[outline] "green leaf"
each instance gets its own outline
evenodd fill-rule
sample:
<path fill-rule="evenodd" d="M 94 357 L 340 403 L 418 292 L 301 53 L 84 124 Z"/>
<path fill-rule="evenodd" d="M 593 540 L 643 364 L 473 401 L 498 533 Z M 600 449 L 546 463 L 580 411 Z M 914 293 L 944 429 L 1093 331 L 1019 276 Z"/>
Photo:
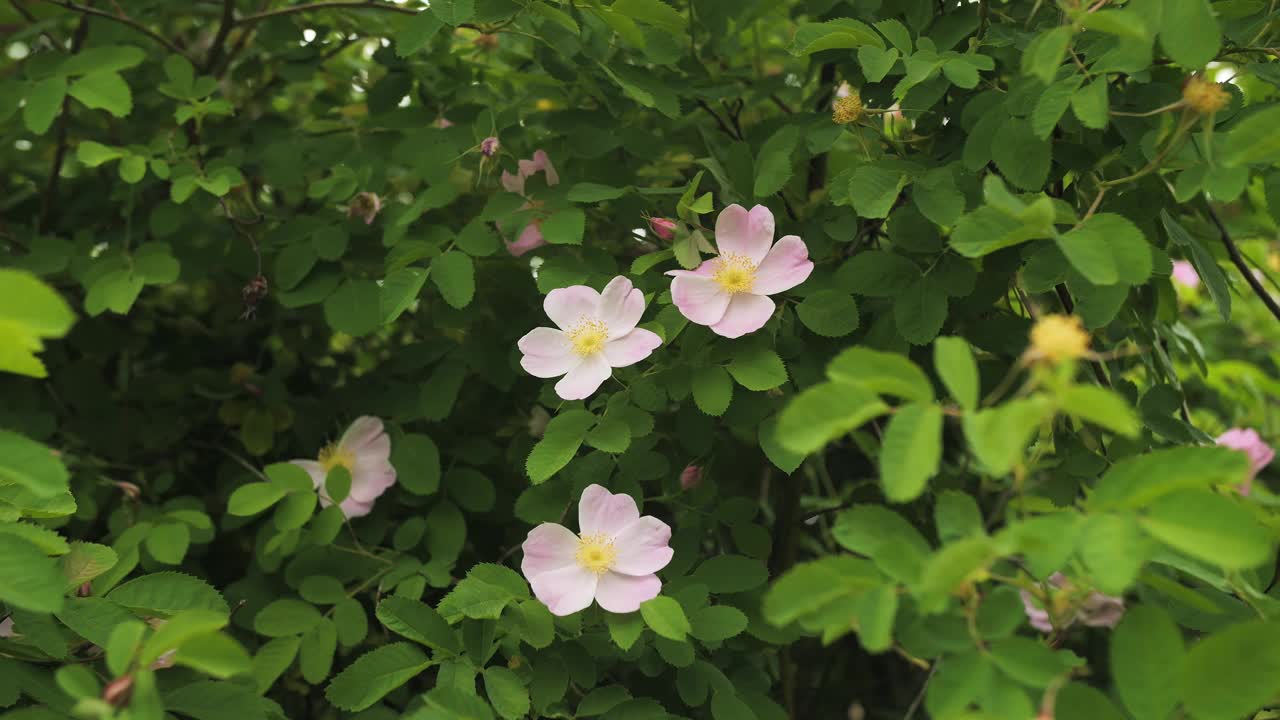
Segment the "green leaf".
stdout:
<path fill-rule="evenodd" d="M 1073 385 L 1066 388 L 1058 397 L 1063 411 L 1080 418 L 1089 421 L 1115 433 L 1129 437 L 1137 437 L 1141 428 L 1137 415 L 1125 400 L 1115 392 L 1101 387 L 1090 385 Z"/>
<path fill-rule="evenodd" d="M 580 699 L 575 713 L 576 717 L 589 717 L 601 715 L 628 700 L 631 696 L 627 689 L 619 685 L 609 685 L 593 689 Z M 625 616 L 621 616 L 610 614 L 607 618 L 639 616 L 635 614 Z"/>
<path fill-rule="evenodd" d="M 917 281 L 921 276 L 921 272 L 912 261 L 901 255 L 887 251 L 871 250 L 857 254 L 837 270 L 837 281 L 840 287 L 853 294 L 871 297 L 891 297 L 900 294 L 904 285 Z"/>
<path fill-rule="evenodd" d="M 1272 543 L 1269 532 L 1254 519 L 1254 514 L 1233 500 L 1207 490 L 1181 490 L 1166 495 L 1153 502 L 1138 521 L 1145 531 L 1168 546 L 1194 557 L 1227 569 L 1246 569 L 1259 566 L 1271 558 Z"/>
<path fill-rule="evenodd" d="M 900 581 L 913 583 L 918 580 L 920 572 L 932 549 L 919 531 L 898 514 L 881 505 L 856 505 L 838 516 L 832 531 L 833 537 L 844 548 L 871 558 L 880 569 Z"/>
<path fill-rule="evenodd" d="M 1231 299 L 1230 288 L 1225 275 L 1215 259 L 1198 240 L 1185 230 L 1165 209 L 1161 209 L 1160 214 L 1162 224 L 1172 243 L 1188 249 L 1191 261 L 1194 265 L 1197 272 L 1204 282 L 1223 320 L 1231 320 Z"/>
<path fill-rule="evenodd" d="M 1192 647 L 1186 656 L 1180 682 L 1174 686 L 1180 690 L 1184 706 L 1196 720 L 1229 720 L 1250 715 L 1271 701 L 1280 690 L 1280 626 L 1272 622 L 1255 621 L 1233 625 L 1211 635 Z"/>
<path fill-rule="evenodd" d="M 1059 691 L 1055 704 L 1055 717 L 1061 720 L 1127 720 L 1125 716 L 1104 693 L 1095 688 L 1079 682 L 1069 682 Z"/>
<path fill-rule="evenodd" d="M 552 244 L 563 244 L 582 245 L 585 229 L 585 213 L 581 208 L 571 207 L 554 212 L 541 223 L 541 231 L 546 241 Z"/>
<path fill-rule="evenodd" d="M 93 109 L 104 109 L 117 117 L 124 117 L 130 114 L 132 107 L 132 96 L 129 86 L 120 75 L 111 71 L 96 71 L 71 83 L 67 90 L 68 94 Z"/>
<path fill-rule="evenodd" d="M 112 548 L 94 543 L 77 541 L 70 544 L 70 551 L 61 558 L 61 569 L 65 579 L 65 587 L 69 589 L 81 586 L 113 568 L 118 563 L 118 555 Z"/>
<path fill-rule="evenodd" d="M 954 225 L 956 221 L 965 210 L 965 197 L 957 188 L 954 175 L 949 167 L 938 167 L 917 178 L 913 188 L 912 198 L 916 205 L 924 216 L 937 225 L 948 226 Z"/>
<path fill-rule="evenodd" d="M 229 498 L 227 512 L 232 515 L 249 516 L 262 512 L 273 505 L 285 496 L 285 491 L 275 484 L 266 482 L 259 482 L 245 485 L 236 489 Z"/>
<path fill-rule="evenodd" d="M 821 23 L 804 23 L 798 27 L 793 38 L 791 52 L 796 55 L 806 55 L 825 50 L 838 49 L 850 49 L 867 45 L 883 49 L 884 44 L 878 33 L 868 25 L 859 21 L 847 18 L 839 18 Z"/>
<path fill-rule="evenodd" d="M 373 281 L 362 278 L 351 278 L 346 281 L 331 295 L 324 301 L 323 308 L 326 321 L 334 331 L 357 337 L 372 333 L 382 322 L 380 289 Z"/>
<path fill-rule="evenodd" d="M 1087 83 L 1078 89 L 1072 97 L 1071 104 L 1072 111 L 1084 126 L 1091 129 L 1103 129 L 1107 127 L 1109 120 L 1108 84 L 1105 78 L 1100 78 L 1092 82 Z"/>
<path fill-rule="evenodd" d="M 803 461 L 804 456 L 782 445 L 778 435 L 778 417 L 774 416 L 767 419 L 758 426 L 758 440 L 762 450 L 771 463 L 788 474 L 793 473 Z"/>
<path fill-rule="evenodd" d="M 1164 0 L 1159 35 L 1160 44 L 1166 55 L 1189 70 L 1198 70 L 1215 58 L 1221 49 L 1221 30 L 1208 0 Z"/>
<path fill-rule="evenodd" d="M 77 158 L 88 167 L 96 167 L 106 162 L 124 157 L 127 153 L 121 149 L 107 146 L 96 142 L 86 140 L 81 142 L 77 148 Z"/>
<path fill-rule="evenodd" d="M 1052 154 L 1052 143 L 1037 136 L 1028 121 L 1011 116 L 1004 121 L 997 135 L 998 141 L 992 146 L 992 156 L 1003 177 L 1016 187 L 1030 191 L 1040 190 L 1048 178 Z"/>
<path fill-rule="evenodd" d="M 626 192 L 626 188 L 621 188 L 590 182 L 582 182 L 574 185 L 569 191 L 567 197 L 571 202 L 592 203 L 597 203 L 622 197 Z M 539 4 L 534 7 L 549 8 L 549 6 Z"/>
<path fill-rule="evenodd" d="M 1034 204 L 1021 215 L 1012 215 L 990 206 L 982 206 L 960 218 L 950 238 L 951 247 L 962 256 L 974 258 L 983 256 L 1004 248 L 1020 244 L 1032 239 L 1050 237 L 1053 233 L 1053 208 L 1047 202 Z"/>
<path fill-rule="evenodd" d="M 111 631 L 106 648 L 106 664 L 109 670 L 115 675 L 123 675 L 132 661 L 147 630 L 147 625 L 140 621 L 131 619 L 116 625 Z"/>
<path fill-rule="evenodd" d="M 149 554 L 159 562 L 170 565 L 176 565 L 182 563 L 190 544 L 190 530 L 185 524 L 177 523 L 162 523 L 151 528 L 146 537 L 146 547 Z"/>
<path fill-rule="evenodd" d="M 1023 457 L 1026 446 L 1052 413 L 1052 408 L 1043 397 L 1032 397 L 1009 401 L 998 407 L 966 415 L 963 420 L 964 433 L 974 453 L 982 463 L 986 472 L 994 476 L 1001 476 L 1009 472 Z"/>
<path fill-rule="evenodd" d="M 1179 699 L 1178 691 L 1184 658 L 1184 647 L 1180 631 L 1164 610 L 1153 604 L 1128 608 L 1123 619 L 1113 633 L 1110 645 L 1110 666 L 1118 695 L 1137 720 L 1163 720 L 1168 717 Z"/>
<path fill-rule="evenodd" d="M 351 711 L 364 710 L 429 667 L 432 663 L 422 651 L 408 643 L 398 642 L 379 647 L 363 655 L 337 675 L 326 688 L 325 697 L 336 707 Z"/>
<path fill-rule="evenodd" d="M 122 160 L 118 167 L 118 173 L 121 179 L 130 184 L 135 184 L 141 181 L 145 175 L 146 171 L 147 161 L 145 157 L 137 155 L 129 155 Z"/>
<path fill-rule="evenodd" d="M 329 676 L 337 646 L 337 632 L 334 621 L 325 618 L 302 637 L 299 647 L 299 668 L 304 679 L 309 683 L 318 684 Z"/>
<path fill-rule="evenodd" d="M 914 285 L 905 289 L 895 300 L 893 308 L 894 318 L 899 335 L 914 345 L 924 345 L 936 338 L 946 320 L 948 307 L 948 299 L 943 289 L 937 283 L 921 280 Z"/>
<path fill-rule="evenodd" d="M 694 373 L 692 379 L 692 389 L 695 402 L 699 409 L 708 415 L 717 417 L 724 414 L 732 400 L 733 392 L 733 382 L 727 371 L 719 366 L 711 365 L 698 368 Z"/>
<path fill-rule="evenodd" d="M 898 48 L 891 48 L 887 50 L 870 45 L 864 45 L 858 48 L 857 57 L 863 73 L 869 82 L 880 82 L 888 73 L 901 56 Z"/>
<path fill-rule="evenodd" d="M 69 476 L 67 469 L 50 448 L 7 430 L 0 429 L 0 480 L 6 485 L 17 485 L 38 498 L 51 498 L 66 492 L 68 488 Z"/>
<path fill-rule="evenodd" d="M 1081 533 L 1078 552 L 1099 590 L 1107 594 L 1121 595 L 1135 582 L 1149 555 L 1148 547 L 1153 542 L 1143 534 L 1134 516 L 1105 514 L 1090 516 Z"/>
<path fill-rule="evenodd" d="M 1077 270 L 1092 283 L 1098 285 L 1110 285 L 1118 282 L 1130 285 L 1143 284 L 1150 277 L 1152 266 L 1151 249 L 1140 229 L 1128 219 L 1113 213 L 1098 213 L 1057 239 L 1058 247 Z"/>
<path fill-rule="evenodd" d="M 476 11 L 475 6 L 475 0 L 437 0 L 429 5 L 429 10 L 443 22 L 451 26 L 457 26 L 470 20 L 474 17 Z"/>
<path fill-rule="evenodd" d="M 475 294 L 475 271 L 472 259 L 463 252 L 449 251 L 435 258 L 432 262 L 430 270 L 430 278 L 437 287 L 447 303 L 455 308 L 461 309 L 470 304 Z"/>
<path fill-rule="evenodd" d="M 757 345 L 753 345 L 736 352 L 726 369 L 731 376 L 742 386 L 753 391 L 766 391 L 780 386 L 787 381 L 786 367 L 776 352 Z"/>
<path fill-rule="evenodd" d="M 254 628 L 259 634 L 269 637 L 279 637 L 305 633 L 321 620 L 321 613 L 310 603 L 290 598 L 278 598 L 261 609 L 254 618 Z"/>
<path fill-rule="evenodd" d="M 977 408 L 980 388 L 978 368 L 971 349 L 967 341 L 959 337 L 940 337 L 935 341 L 934 352 L 935 369 L 952 396 L 963 409 L 971 411 Z"/>
<path fill-rule="evenodd" d="M 576 35 L 581 33 L 580 28 L 575 20 L 568 14 L 552 6 L 542 2 L 535 2 L 528 6 L 531 11 L 548 19 L 560 25 Z"/>
<path fill-rule="evenodd" d="M 0 534 L 0 576 L 5 579 L 0 585 L 0 600 L 16 608 L 46 613 L 60 611 L 64 601 L 64 580 L 57 561 L 49 557 L 36 545 L 27 540 L 11 534 Z"/>
<path fill-rule="evenodd" d="M 816 334 L 826 337 L 841 337 L 849 334 L 858 328 L 860 320 L 858 306 L 854 298 L 847 293 L 836 290 L 821 290 L 806 297 L 796 308 L 797 315 L 803 324 Z"/>
<path fill-rule="evenodd" d="M 528 690 L 515 672 L 500 666 L 492 666 L 485 669 L 483 673 L 485 692 L 498 714 L 509 720 L 523 717 L 529 712 L 531 704 Z"/>
<path fill-rule="evenodd" d="M 774 583 L 765 595 L 763 613 L 766 620 L 779 627 L 787 625 L 842 598 L 860 595 L 883 583 L 883 579 L 870 562 L 845 555 L 832 555 L 819 560 L 802 563 L 793 567 Z"/>
<path fill-rule="evenodd" d="M 695 580 L 707 587 L 707 591 L 716 594 L 724 594 L 742 592 L 762 586 L 768 581 L 768 572 L 763 563 L 758 560 L 738 555 L 718 555 L 705 560 L 692 575 Z"/>
<path fill-rule="evenodd" d="M 404 267 L 391 272 L 384 278 L 380 291 L 380 302 L 381 322 L 384 324 L 393 322 L 415 302 L 427 280 L 428 272 L 419 267 Z"/>
<path fill-rule="evenodd" d="M 104 45 L 85 48 L 63 60 L 59 69 L 60 74 L 74 76 L 102 72 L 113 72 L 130 68 L 139 65 L 146 58 L 146 54 L 141 48 L 125 45 Z"/>
<path fill-rule="evenodd" d="M 800 138 L 800 131 L 797 125 L 785 125 L 773 134 L 762 146 L 756 158 L 755 166 L 756 170 L 753 193 L 756 198 L 764 198 L 781 190 L 792 175 L 792 156 Z"/>
<path fill-rule="evenodd" d="M 605 617 L 610 636 L 618 647 L 625 651 L 630 649 L 643 632 L 645 626 L 639 612 L 625 614 L 607 613 Z"/>
<path fill-rule="evenodd" d="M 227 625 L 229 619 L 226 614 L 211 610 L 197 609 L 177 613 L 151 635 L 143 644 L 139 658 L 141 664 L 150 664 L 166 652 L 180 648 L 190 640 L 214 633 Z"/>
<path fill-rule="evenodd" d="M 408 57 L 425 47 L 445 24 L 437 13 L 419 11 L 394 35 L 396 53 L 398 57 Z"/>
<path fill-rule="evenodd" d="M 120 269 L 105 274 L 97 278 L 88 289 L 85 301 L 85 309 L 92 316 L 96 316 L 107 310 L 120 314 L 127 314 L 136 300 L 144 285 L 143 279 L 126 269 Z"/>
<path fill-rule="evenodd" d="M 866 164 L 856 168 L 849 181 L 849 196 L 859 216 L 870 218 L 886 218 L 902 190 L 907 185 L 909 177 L 899 169 L 870 164 Z"/>
<path fill-rule="evenodd" d="M 1081 78 L 1073 76 L 1050 84 L 1038 99 L 1030 117 L 1032 130 L 1038 138 L 1048 138 L 1069 106 L 1074 95 L 1081 82 Z"/>
<path fill-rule="evenodd" d="M 48 131 L 59 112 L 67 92 L 67 84 L 65 76 L 57 75 L 33 84 L 27 92 L 23 109 L 23 121 L 28 130 L 37 135 L 42 135 Z"/>
<path fill-rule="evenodd" d="M 921 494 L 930 478 L 936 475 L 941 457 L 942 409 L 935 404 L 911 404 L 900 407 L 891 418 L 885 432 L 879 462 L 882 486 L 886 496 L 892 502 L 908 502 Z"/>
<path fill-rule="evenodd" d="M 640 604 L 640 613 L 647 626 L 660 636 L 673 640 L 681 641 L 689 634 L 691 627 L 680 604 L 674 599 L 664 596 L 659 596 Z"/>
<path fill-rule="evenodd" d="M 1248 471 L 1248 459 L 1243 453 L 1220 447 L 1181 447 L 1159 450 L 1143 455 L 1126 458 L 1110 468 L 1098 482 L 1088 501 L 1090 511 L 1136 509 L 1145 507 L 1162 496 L 1178 490 L 1207 488 L 1219 483 L 1242 484 Z"/>
<path fill-rule="evenodd" d="M 841 352 L 827 367 L 827 376 L 834 381 L 856 385 L 880 394 L 896 396 L 908 400 L 921 403 L 931 403 L 934 399 L 933 387 L 925 373 L 904 355 L 874 350 L 863 347 L 854 347 Z"/>
<path fill-rule="evenodd" d="M 670 33 L 679 34 L 684 32 L 687 24 L 684 16 L 675 9 L 660 0 L 616 0 L 611 7 L 612 11 L 663 30 Z"/>
<path fill-rule="evenodd" d="M 585 436 L 585 442 L 592 447 L 613 454 L 619 454 L 625 452 L 630 445 L 632 440 L 631 428 L 624 420 L 616 417 L 605 417 Z"/>
<path fill-rule="evenodd" d="M 814 385 L 801 392 L 788 404 L 779 417 L 777 437 L 782 446 L 796 453 L 808 454 L 889 410 L 875 393 L 861 386 L 842 382 L 827 382 Z"/>
<path fill-rule="evenodd" d="M 535 445 L 526 462 L 526 470 L 535 485 L 543 482 L 555 474 L 573 459 L 585 438 L 587 432 L 596 422 L 595 416 L 588 412 L 580 410 L 571 410 L 560 414 L 551 420 L 544 432 L 543 438 Z"/>
<path fill-rule="evenodd" d="M 881 586 L 872 590 L 861 597 L 857 602 L 858 632 L 861 643 L 868 652 L 875 653 L 883 652 L 892 647 L 892 631 L 899 604 L 897 588 L 891 584 Z"/>
<path fill-rule="evenodd" d="M 1217 157 L 1218 161 L 1228 167 L 1247 165 L 1271 165 L 1280 159 L 1280 140 L 1274 130 L 1280 120 L 1280 106 L 1272 105 L 1250 114 L 1238 123 L 1227 133 L 1222 151 Z"/>
<path fill-rule="evenodd" d="M 735 608 L 727 606 L 709 606 L 695 612 L 691 618 L 691 634 L 699 640 L 705 643 L 718 643 L 741 634 L 746 628 L 748 624 L 748 619 L 746 615 Z"/>
<path fill-rule="evenodd" d="M 1033 75 L 1046 85 L 1052 82 L 1059 66 L 1062 63 L 1073 32 L 1071 26 L 1063 25 L 1041 33 L 1028 45 L 1021 58 L 1021 68 L 1023 73 Z"/>
<path fill-rule="evenodd" d="M 435 493 L 439 487 L 441 475 L 440 451 L 434 441 L 428 435 L 417 433 L 409 433 L 400 438 L 392 447 L 391 461 L 396 470 L 398 485 L 417 495 L 429 495 Z"/>
<path fill-rule="evenodd" d="M 217 591 L 203 580 L 176 572 L 160 572 L 142 576 L 121 584 L 106 595 L 107 599 L 133 610 L 163 617 L 167 617 L 184 610 L 204 609 L 228 613 L 227 603 Z"/>
<path fill-rule="evenodd" d="M 1036 688 L 1044 688 L 1083 662 L 1068 651 L 1054 651 L 1038 641 L 1029 638 L 1017 636 L 995 640 L 990 644 L 991 657 L 995 664 L 1014 680 Z"/>

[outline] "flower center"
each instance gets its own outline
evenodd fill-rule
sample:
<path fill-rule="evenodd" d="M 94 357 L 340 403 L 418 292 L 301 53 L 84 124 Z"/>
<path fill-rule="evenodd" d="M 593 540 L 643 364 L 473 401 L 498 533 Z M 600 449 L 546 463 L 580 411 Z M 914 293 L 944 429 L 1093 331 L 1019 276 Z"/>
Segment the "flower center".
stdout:
<path fill-rule="evenodd" d="M 574 353 L 583 357 L 592 355 L 603 350 L 608 336 L 608 329 L 605 323 L 597 319 L 584 319 L 577 323 L 567 334 Z"/>
<path fill-rule="evenodd" d="M 1036 322 L 1031 331 L 1031 346 L 1036 356 L 1055 362 L 1083 357 L 1088 353 L 1090 337 L 1083 327 L 1080 319 L 1074 316 L 1046 315 Z"/>
<path fill-rule="evenodd" d="M 746 256 L 734 253 L 720 255 L 716 260 L 716 266 L 711 277 L 727 292 L 733 294 L 747 292 L 751 290 L 755 283 L 756 265 Z"/>
<path fill-rule="evenodd" d="M 616 558 L 617 553 L 611 537 L 603 534 L 580 536 L 578 549 L 575 555 L 575 559 L 580 566 L 598 575 L 603 574 L 611 569 Z"/>
<path fill-rule="evenodd" d="M 349 472 L 353 470 L 355 459 L 353 454 L 348 450 L 336 444 L 332 444 L 322 449 L 319 454 L 318 461 L 326 473 L 339 466 L 346 468 Z"/>

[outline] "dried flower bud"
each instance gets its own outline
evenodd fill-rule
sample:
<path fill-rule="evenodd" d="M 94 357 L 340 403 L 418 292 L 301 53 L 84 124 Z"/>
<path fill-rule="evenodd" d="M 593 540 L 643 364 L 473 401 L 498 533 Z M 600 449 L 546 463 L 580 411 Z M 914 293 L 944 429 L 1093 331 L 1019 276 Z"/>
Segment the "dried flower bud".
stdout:
<path fill-rule="evenodd" d="M 1078 317 L 1052 314 L 1041 317 L 1034 325 L 1031 332 L 1031 354 L 1034 359 L 1056 362 L 1083 357 L 1087 354 L 1090 341 L 1090 337 Z"/>
<path fill-rule="evenodd" d="M 1218 112 L 1227 106 L 1230 101 L 1230 95 L 1222 84 L 1206 80 L 1199 76 L 1193 76 L 1188 80 L 1183 89 L 1183 99 L 1190 108 L 1201 114 L 1210 114 Z"/>
<path fill-rule="evenodd" d="M 361 192 L 354 197 L 348 208 L 348 218 L 360 217 L 368 226 L 376 217 L 382 208 L 382 200 L 373 192 Z"/>
<path fill-rule="evenodd" d="M 677 223 L 667 218 L 655 217 L 649 219 L 649 224 L 652 231 L 659 237 L 664 240 L 671 240 L 677 227 Z"/>
<path fill-rule="evenodd" d="M 118 489 L 122 491 L 129 500 L 137 500 L 141 494 L 141 490 L 139 486 L 131 482 L 125 481 L 118 481 L 114 483 Z"/>
<path fill-rule="evenodd" d="M 490 136 L 481 141 L 480 147 L 481 153 L 487 158 L 492 157 L 497 153 L 500 147 L 500 142 L 498 137 L 494 136 Z"/>
<path fill-rule="evenodd" d="M 864 107 L 858 91 L 852 89 L 847 96 L 838 98 L 834 104 L 833 121 L 838 124 L 847 124 L 858 120 L 864 112 Z"/>

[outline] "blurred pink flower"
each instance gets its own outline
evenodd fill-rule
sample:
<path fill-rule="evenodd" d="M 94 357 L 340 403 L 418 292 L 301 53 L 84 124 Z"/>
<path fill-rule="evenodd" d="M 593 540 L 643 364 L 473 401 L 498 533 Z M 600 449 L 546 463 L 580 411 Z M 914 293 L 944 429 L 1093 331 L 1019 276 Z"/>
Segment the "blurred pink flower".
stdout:
<path fill-rule="evenodd" d="M 442 116 L 436 120 L 434 124 L 436 128 L 445 129 L 453 126 L 453 123 L 446 118 Z"/>
<path fill-rule="evenodd" d="M 1091 627 L 1114 627 L 1124 615 L 1125 607 L 1123 599 L 1092 591 L 1076 610 L 1074 615 L 1066 620 L 1060 629 L 1066 629 L 1077 621 Z M 1054 629 L 1049 612 L 1039 605 L 1039 601 L 1030 591 L 1022 590 L 1020 594 L 1029 623 L 1035 629 L 1044 633 L 1051 633 Z M 1072 586 L 1061 573 L 1055 573 L 1049 577 L 1049 584 L 1057 588 L 1069 591 Z"/>
<path fill-rule="evenodd" d="M 636 327 L 645 309 L 644 294 L 625 277 L 617 276 L 600 293 L 587 286 L 574 286 L 552 290 L 544 299 L 544 310 L 558 328 L 538 327 L 518 340 L 518 347 L 524 355 L 521 360 L 522 367 L 533 376 L 543 378 L 565 376 L 555 386 L 556 393 L 564 400 L 579 400 L 590 396 L 612 375 L 612 368 L 629 366 L 649 356 L 662 342 L 658 334 Z"/>
<path fill-rule="evenodd" d="M 16 633 L 14 631 L 14 620 L 10 617 L 0 621 L 0 638 L 8 638 L 21 637 Z"/>
<path fill-rule="evenodd" d="M 636 502 L 627 494 L 612 494 L 602 486 L 593 484 L 586 488 L 580 499 L 578 536 L 560 524 L 544 523 L 530 531 L 523 545 L 522 572 L 529 581 L 535 595 L 554 615 L 565 616 L 588 608 L 594 599 L 604 610 L 615 613 L 630 613 L 639 609 L 640 604 L 657 596 L 661 589 L 661 582 L 655 573 L 670 562 L 674 553 L 669 546 L 671 528 L 653 516 L 640 516 Z"/>
<path fill-rule="evenodd" d="M 695 271 L 673 270 L 666 273 L 674 277 L 671 288 L 674 303 L 683 315 L 692 322 L 709 326 L 714 333 L 729 338 L 736 338 L 760 329 L 771 317 L 777 306 L 768 296 L 793 288 L 806 280 L 815 267 L 808 257 L 807 245 L 796 235 L 787 235 L 774 244 L 774 217 L 767 207 L 758 204 L 749 211 L 735 204 L 725 208 L 716 220 L 715 242 L 720 255 L 702 263 Z"/>
<path fill-rule="evenodd" d="M 1216 445 L 1244 452 L 1249 459 L 1250 469 L 1245 481 L 1240 488 L 1241 494 L 1248 495 L 1251 489 L 1252 482 L 1256 477 L 1275 457 L 1275 450 L 1265 443 L 1254 429 L 1232 428 L 1216 438 Z"/>
<path fill-rule="evenodd" d="M 526 179 L 540 172 L 544 172 L 547 186 L 553 186 L 559 184 L 559 176 L 544 150 L 537 150 L 531 160 L 519 160 L 518 165 L 518 175 L 513 175 L 505 171 L 501 175 L 501 183 L 506 190 L 527 197 L 525 193 Z M 547 243 L 540 230 L 541 219 L 530 219 L 515 242 L 505 242 L 508 252 L 516 258 Z M 523 210 L 535 207 L 535 203 L 527 202 L 520 208 Z"/>
<path fill-rule="evenodd" d="M 659 237 L 664 240 L 671 240 L 677 227 L 676 223 L 670 219 L 658 217 L 654 217 L 649 219 L 649 224 L 652 231 Z"/>
<path fill-rule="evenodd" d="M 700 467 L 695 465 L 688 465 L 681 473 L 679 479 L 681 488 L 686 491 L 690 490 L 696 487 L 700 484 L 702 471 Z"/>
<path fill-rule="evenodd" d="M 490 136 L 481 141 L 480 148 L 482 154 L 486 157 L 493 157 L 498 151 L 500 147 L 500 142 L 498 137 L 494 136 Z"/>
<path fill-rule="evenodd" d="M 1201 281 L 1199 276 L 1193 265 L 1189 261 L 1183 260 L 1177 260 L 1172 262 L 1172 274 L 1171 276 L 1173 281 L 1190 289 L 1194 289 L 1198 287 Z"/>
<path fill-rule="evenodd" d="M 339 466 L 346 468 L 351 476 L 351 486 L 347 496 L 339 505 L 343 513 L 348 518 L 366 516 L 372 509 L 376 499 L 396 482 L 396 471 L 390 462 L 390 440 L 379 417 L 363 416 L 354 421 L 337 443 L 332 444 L 319 451 L 318 460 L 296 460 L 290 461 L 307 471 L 319 493 L 321 505 L 327 507 L 334 503 L 325 490 L 325 482 L 328 472 Z"/>
<path fill-rule="evenodd" d="M 372 223 L 382 208 L 382 202 L 377 194 L 370 192 L 361 192 L 354 197 L 348 207 L 348 218 L 359 217 L 368 225 Z"/>

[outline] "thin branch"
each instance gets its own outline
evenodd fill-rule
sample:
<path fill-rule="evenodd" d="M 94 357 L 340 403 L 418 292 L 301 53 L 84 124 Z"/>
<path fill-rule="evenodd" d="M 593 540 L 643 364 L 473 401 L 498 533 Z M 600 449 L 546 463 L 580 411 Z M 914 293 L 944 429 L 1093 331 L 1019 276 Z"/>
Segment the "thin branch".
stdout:
<path fill-rule="evenodd" d="M 1210 217 L 1220 233 L 1221 238 L 1232 261 L 1253 291 L 1273 315 L 1280 321 L 1280 305 L 1270 295 L 1251 271 L 1241 253 L 1221 219 L 1210 202 L 1206 199 L 1205 204 Z"/>
<path fill-rule="evenodd" d="M 267 19 L 299 13 L 332 9 L 358 9 L 381 10 L 403 14 L 412 15 L 418 14 L 420 10 L 387 3 L 381 3 L 370 0 L 336 0 L 329 2 L 320 2 L 298 5 L 261 12 L 242 17 L 234 24 L 239 25 L 250 25 Z"/>
<path fill-rule="evenodd" d="M 203 73 L 210 73 L 221 59 L 224 52 L 225 42 L 235 22 L 235 0 L 223 0 L 223 9 L 221 21 L 216 34 L 212 41 L 209 53 L 203 67 Z"/>
<path fill-rule="evenodd" d="M 136 31 L 146 35 L 174 54 L 183 55 L 183 51 L 164 37 L 137 21 L 126 16 L 114 14 L 65 0 L 44 0 L 44 2 L 85 15 L 89 15 L 106 19 L 128 26 Z"/>
<path fill-rule="evenodd" d="M 10 0 L 10 4 L 18 14 L 22 16 L 27 22 L 32 23 L 37 22 L 37 18 L 22 4 L 21 0 Z"/>
<path fill-rule="evenodd" d="M 721 130 L 732 138 L 740 141 L 740 139 L 718 114 L 702 99 L 697 99 L 698 105 L 715 119 Z"/>

